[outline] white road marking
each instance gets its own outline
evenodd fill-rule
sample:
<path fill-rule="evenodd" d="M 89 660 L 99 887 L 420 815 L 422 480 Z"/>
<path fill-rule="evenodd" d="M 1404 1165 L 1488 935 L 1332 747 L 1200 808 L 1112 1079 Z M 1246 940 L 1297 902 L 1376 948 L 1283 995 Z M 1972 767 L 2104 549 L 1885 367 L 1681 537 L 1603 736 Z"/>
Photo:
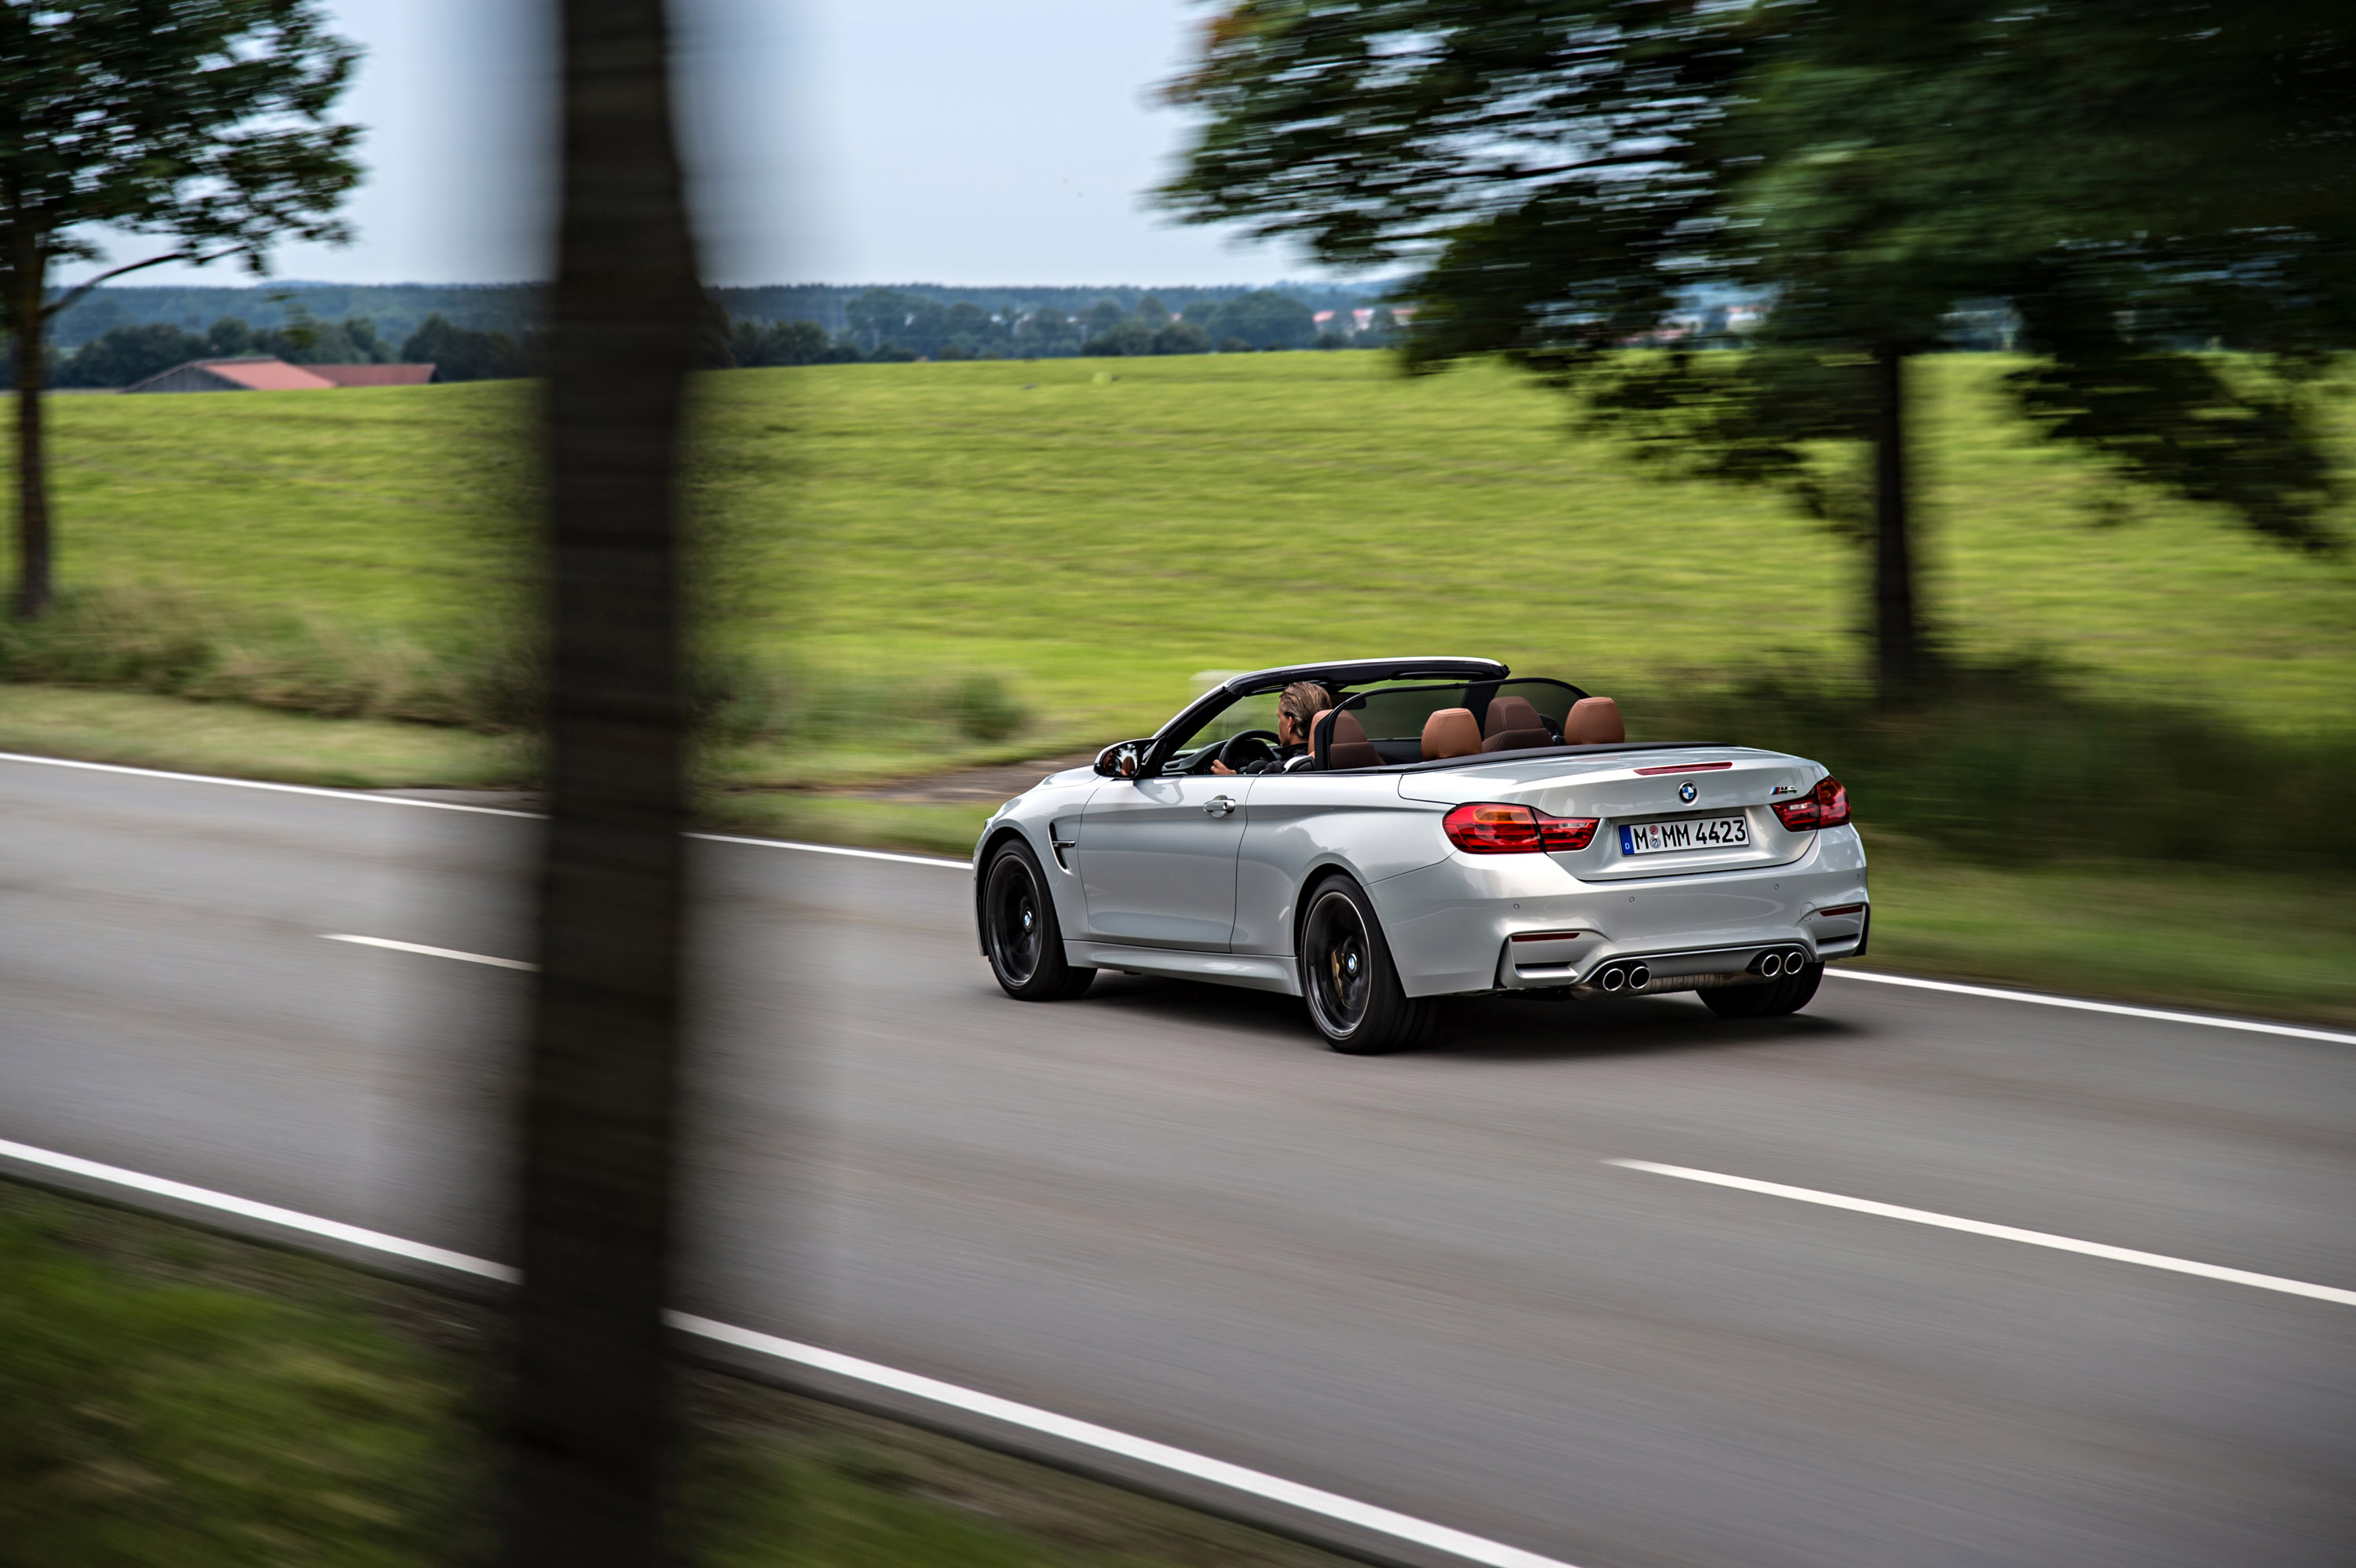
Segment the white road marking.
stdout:
<path fill-rule="evenodd" d="M 2356 1035 L 2258 1020 L 2174 1011 L 1880 973 L 1826 966 L 1826 976 L 2135 1018 L 2356 1045 Z"/>
<path fill-rule="evenodd" d="M 346 933 L 322 933 L 322 939 L 518 970 L 537 971 L 539 965 L 530 962 L 371 936 Z"/>
<path fill-rule="evenodd" d="M 813 843 L 724 835 L 703 832 L 691 832 L 688 837 L 705 841 L 881 860 L 969 871 L 972 866 L 967 860 Z"/>
<path fill-rule="evenodd" d="M 544 813 L 374 793 L 181 773 L 18 753 L 0 752 L 0 763 L 20 763 L 185 783 L 203 784 L 373 804 L 399 805 L 543 821 Z M 717 842 L 970 870 L 969 861 L 854 848 L 690 831 L 688 837 Z"/>
<path fill-rule="evenodd" d="M 672 1325 L 711 1339 L 914 1396 L 1120 1456 L 1494 1568 L 1569 1568 L 1559 1561 L 1307 1486 L 1083 1421 L 851 1357 L 675 1311 L 666 1315 Z"/>
<path fill-rule="evenodd" d="M 27 1164 L 277 1225 L 284 1228 L 486 1278 L 512 1283 L 521 1276 L 511 1267 L 448 1250 L 175 1181 L 0 1139 L 0 1156 Z"/>
<path fill-rule="evenodd" d="M 2356 1290 L 2344 1289 L 2052 1234 L 1751 1179 L 1636 1159 L 1612 1158 L 1604 1163 L 1626 1168 L 1771 1196 L 2231 1283 L 2347 1306 L 2356 1306 Z"/>
<path fill-rule="evenodd" d="M 0 762 L 36 764 L 178 782 L 202 784 L 353 801 L 399 805 L 423 808 L 530 818 L 541 814 L 468 804 L 418 799 L 356 791 L 182 773 L 20 753 L 0 752 Z"/>
<path fill-rule="evenodd" d="M 2356 1045 L 2356 1035 L 2258 1020 L 2158 1009 L 2065 997 L 1827 966 L 1827 976 L 2160 1021 Z M 87 770 L 177 782 L 206 784 L 372 803 L 535 819 L 544 814 L 377 794 L 180 773 L 0 752 L 0 761 Z M 837 846 L 698 832 L 688 836 L 708 841 L 841 856 L 970 871 L 969 861 Z"/>
<path fill-rule="evenodd" d="M 1569 1563 L 1299 1483 L 954 1384 L 693 1315 L 673 1311 L 664 1314 L 670 1325 L 694 1336 L 937 1403 L 1116 1456 L 1494 1568 L 1572 1568 Z M 0 1157 L 278 1225 L 297 1232 L 511 1284 L 521 1276 L 508 1265 L 208 1189 L 1 1139 Z"/>

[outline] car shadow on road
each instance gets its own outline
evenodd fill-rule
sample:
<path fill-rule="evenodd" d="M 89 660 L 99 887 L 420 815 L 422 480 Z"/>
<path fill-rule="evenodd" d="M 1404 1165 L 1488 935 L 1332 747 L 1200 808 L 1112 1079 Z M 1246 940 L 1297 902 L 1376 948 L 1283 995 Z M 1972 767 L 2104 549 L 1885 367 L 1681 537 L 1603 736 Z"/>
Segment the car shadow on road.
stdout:
<path fill-rule="evenodd" d="M 1610 1057 L 1704 1051 L 1726 1051 L 1779 1044 L 1824 1043 L 1853 1038 L 1861 1031 L 1848 1022 L 1804 1014 L 1764 1019 L 1722 1019 L 1685 994 L 1628 999 L 1529 1000 L 1514 997 L 1468 997 L 1450 1003 L 1425 1051 L 1465 1060 L 1511 1061 Z"/>
<path fill-rule="evenodd" d="M 1278 994 L 1184 980 L 1103 972 L 1078 1006 L 1116 1009 L 1142 1022 L 1150 1020 L 1225 1030 L 1323 1048 L 1300 999 Z"/>
<path fill-rule="evenodd" d="M 1406 1054 L 1493 1061 L 1565 1060 L 1696 1051 L 1726 1051 L 1783 1043 L 1822 1042 L 1851 1038 L 1861 1032 L 1850 1023 L 1806 1015 L 1750 1020 L 1720 1019 L 1685 995 L 1631 999 L 1560 1001 L 1485 997 L 1451 999 L 1427 1040 Z M 1288 1046 L 1323 1049 L 1299 999 L 1280 995 L 1173 979 L 1107 974 L 1101 976 L 1080 1005 L 1114 1010 L 1137 1018 L 1248 1035 Z"/>

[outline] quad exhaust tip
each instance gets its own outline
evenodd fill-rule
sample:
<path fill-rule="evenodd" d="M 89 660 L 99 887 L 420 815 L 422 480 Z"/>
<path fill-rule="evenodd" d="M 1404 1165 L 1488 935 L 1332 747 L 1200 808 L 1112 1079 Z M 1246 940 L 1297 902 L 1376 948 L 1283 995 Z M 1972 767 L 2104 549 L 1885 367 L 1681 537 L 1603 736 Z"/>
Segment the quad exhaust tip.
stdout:
<path fill-rule="evenodd" d="M 1591 982 L 1607 993 L 1616 993 L 1625 990 L 1642 990 L 1648 986 L 1651 976 L 1648 965 L 1640 962 L 1625 965 L 1617 964 L 1608 965 Z"/>
<path fill-rule="evenodd" d="M 1802 949 L 1791 948 L 1766 952 L 1754 960 L 1751 968 L 1764 977 L 1772 978 L 1782 975 L 1800 973 L 1809 960 Z"/>

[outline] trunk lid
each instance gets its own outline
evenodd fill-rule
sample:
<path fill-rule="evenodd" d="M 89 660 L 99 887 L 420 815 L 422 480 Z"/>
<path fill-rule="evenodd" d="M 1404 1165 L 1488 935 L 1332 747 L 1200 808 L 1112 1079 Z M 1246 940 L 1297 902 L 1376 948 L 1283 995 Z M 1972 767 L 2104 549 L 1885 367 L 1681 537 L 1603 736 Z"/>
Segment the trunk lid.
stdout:
<path fill-rule="evenodd" d="M 1770 806 L 1801 797 L 1826 773 L 1820 765 L 1804 759 L 1742 746 L 1676 748 L 1483 763 L 1400 774 L 1401 796 L 1451 805 L 1479 801 L 1520 804 L 1557 816 L 1599 818 L 1598 830 L 1587 849 L 1550 856 L 1582 881 L 1639 880 L 1779 865 L 1799 859 L 1814 840 L 1814 830 L 1787 831 Z M 1740 817 L 1747 842 L 1732 845 L 1699 842 L 1712 824 Z M 1645 837 L 1657 837 L 1670 847 L 1646 852 Z"/>

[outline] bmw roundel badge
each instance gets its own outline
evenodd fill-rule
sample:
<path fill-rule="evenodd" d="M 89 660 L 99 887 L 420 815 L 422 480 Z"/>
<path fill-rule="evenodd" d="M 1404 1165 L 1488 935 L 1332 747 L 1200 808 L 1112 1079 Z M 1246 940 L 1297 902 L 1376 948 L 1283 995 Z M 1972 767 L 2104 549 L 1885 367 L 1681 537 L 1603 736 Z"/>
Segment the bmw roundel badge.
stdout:
<path fill-rule="evenodd" d="M 1679 785 L 1678 795 L 1681 801 L 1691 802 L 1695 799 L 1697 792 L 1695 784 L 1689 781 Z"/>

